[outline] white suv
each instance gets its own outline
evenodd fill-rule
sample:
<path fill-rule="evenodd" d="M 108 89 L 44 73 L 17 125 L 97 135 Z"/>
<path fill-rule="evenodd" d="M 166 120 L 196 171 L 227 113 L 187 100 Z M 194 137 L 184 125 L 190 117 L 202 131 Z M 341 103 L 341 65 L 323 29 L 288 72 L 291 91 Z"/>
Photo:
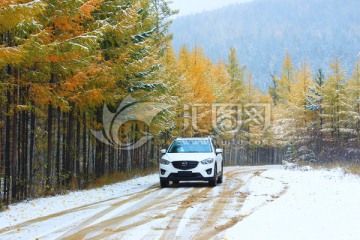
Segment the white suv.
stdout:
<path fill-rule="evenodd" d="M 161 187 L 168 187 L 170 181 L 177 185 L 180 181 L 208 181 L 210 186 L 216 186 L 217 183 L 222 183 L 223 177 L 223 166 L 222 149 L 215 149 L 213 141 L 210 137 L 206 138 L 178 138 L 174 140 L 168 149 L 161 150 L 163 155 L 160 161 L 160 183 Z"/>

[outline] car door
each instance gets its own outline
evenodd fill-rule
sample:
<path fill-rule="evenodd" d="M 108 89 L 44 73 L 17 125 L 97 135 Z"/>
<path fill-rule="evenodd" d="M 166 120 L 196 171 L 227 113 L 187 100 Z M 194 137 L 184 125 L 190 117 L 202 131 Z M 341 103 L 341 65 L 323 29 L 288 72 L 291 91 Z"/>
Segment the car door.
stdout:
<path fill-rule="evenodd" d="M 211 141 L 213 149 L 213 153 L 214 153 L 217 166 L 217 171 L 220 172 L 221 170 L 222 162 L 223 158 L 222 160 L 222 154 L 220 153 L 217 154 L 216 152 L 216 148 L 217 148 L 213 141 Z"/>
<path fill-rule="evenodd" d="M 222 155 L 221 153 L 216 154 L 215 152 L 216 156 L 216 159 L 218 172 L 220 172 L 221 171 L 222 161 L 223 160 Z"/>

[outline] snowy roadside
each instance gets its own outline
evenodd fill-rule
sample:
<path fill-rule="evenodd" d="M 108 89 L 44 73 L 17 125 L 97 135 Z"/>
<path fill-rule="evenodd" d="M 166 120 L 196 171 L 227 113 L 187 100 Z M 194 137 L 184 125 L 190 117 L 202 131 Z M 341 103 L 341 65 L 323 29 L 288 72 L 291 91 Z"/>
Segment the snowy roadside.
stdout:
<path fill-rule="evenodd" d="M 153 174 L 148 176 L 137 178 L 123 182 L 94 189 L 74 192 L 64 195 L 50 197 L 37 199 L 17 204 L 10 205 L 9 209 L 3 212 L 0 212 L 0 229 L 13 226 L 32 219 L 44 217 L 64 211 L 92 204 L 99 203 L 103 201 L 108 201 L 113 199 L 115 201 L 125 197 L 130 194 L 135 194 L 148 188 L 158 183 L 158 174 Z"/>
<path fill-rule="evenodd" d="M 311 168 L 305 168 L 306 171 L 292 170 L 273 169 L 263 172 L 258 178 L 253 178 L 248 187 L 250 194 L 246 201 L 242 210 L 246 213 L 246 203 L 251 207 L 265 201 L 272 201 L 252 213 L 252 214 L 225 232 L 225 239 L 232 239 L 257 240 L 263 239 L 286 240 L 290 239 L 295 240 L 340 239 L 345 240 L 360 239 L 360 233 L 358 217 L 360 216 L 360 177 L 353 175 L 345 175 L 341 169 L 329 170 L 311 170 Z M 269 200 L 269 196 L 276 192 L 276 182 L 280 182 L 288 186 L 286 193 L 274 201 Z M 275 180 L 274 185 L 270 185 L 265 182 Z"/>
<path fill-rule="evenodd" d="M 101 203 L 99 202 L 112 200 L 117 201 L 122 198 L 126 198 L 129 195 L 138 193 L 159 183 L 159 179 L 157 174 L 153 174 L 148 176 L 133 179 L 123 182 L 94 189 L 81 191 L 70 192 L 69 194 L 36 199 L 16 204 L 10 205 L 8 209 L 3 212 L 0 212 L 0 230 L 4 228 L 9 227 L 37 218 L 45 217 L 57 213 L 92 204 Z M 225 169 L 229 170 L 238 169 L 238 167 L 228 167 Z M 255 169 L 258 167 L 243 167 L 243 169 Z"/>
<path fill-rule="evenodd" d="M 57 239 L 66 236 L 83 236 L 101 239 L 157 239 L 166 237 L 184 239 L 204 237 L 209 232 L 209 239 L 233 239 L 256 240 L 268 239 L 285 240 L 307 239 L 312 240 L 324 239 L 328 240 L 335 239 L 354 240 L 360 239 L 360 231 L 357 219 L 360 214 L 360 177 L 346 174 L 340 169 L 327 171 L 308 168 L 287 170 L 282 166 L 258 166 L 254 167 L 225 167 L 226 177 L 224 183 L 214 188 L 209 188 L 205 185 L 182 185 L 160 190 L 157 173 L 155 174 L 92 190 L 73 192 L 67 195 L 39 199 L 10 206 L 9 210 L 0 213 L 0 239 L 37 239 Z"/>

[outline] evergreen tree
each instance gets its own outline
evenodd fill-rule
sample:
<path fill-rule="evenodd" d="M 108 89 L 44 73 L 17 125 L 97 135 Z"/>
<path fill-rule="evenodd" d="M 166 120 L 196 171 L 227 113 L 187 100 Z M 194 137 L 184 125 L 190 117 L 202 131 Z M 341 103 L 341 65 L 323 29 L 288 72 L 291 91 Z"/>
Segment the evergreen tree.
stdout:
<path fill-rule="evenodd" d="M 246 90 L 245 80 L 246 68 L 245 66 L 240 66 L 240 65 L 235 48 L 230 48 L 230 52 L 228 56 L 227 69 L 228 73 L 230 77 L 230 82 L 229 84 L 232 90 L 232 96 L 234 103 L 245 103 L 247 99 L 244 99 L 244 97 Z"/>
<path fill-rule="evenodd" d="M 293 131 L 297 132 L 298 140 L 302 142 L 311 135 L 309 130 L 311 129 L 311 117 L 308 111 L 307 112 L 305 107 L 306 103 L 306 97 L 307 91 L 312 81 L 311 73 L 310 69 L 308 65 L 304 63 L 300 68 L 300 69 L 296 71 L 296 76 L 293 81 L 290 85 L 290 93 L 287 106 L 288 108 L 289 118 L 293 118 Z"/>
<path fill-rule="evenodd" d="M 312 130 L 311 134 L 314 139 L 316 139 L 316 143 L 318 146 L 321 145 L 322 139 L 323 139 L 323 135 L 322 131 L 324 122 L 322 114 L 323 114 L 323 93 L 324 89 L 323 89 L 325 82 L 325 75 L 324 75 L 322 70 L 320 68 L 314 80 L 314 85 L 309 87 L 308 92 L 306 96 L 306 101 L 305 108 L 310 112 L 314 114 L 312 122 L 311 121 L 312 126 Z"/>
<path fill-rule="evenodd" d="M 328 76 L 326 81 L 324 85 L 323 109 L 323 113 L 321 115 L 324 120 L 323 128 L 321 130 L 326 136 L 330 140 L 336 139 L 339 140 L 340 138 L 340 129 L 342 122 L 341 113 L 344 109 L 343 101 L 345 96 L 345 85 L 346 81 L 345 77 L 345 73 L 340 64 L 340 60 L 336 60 L 330 65 L 332 72 Z"/>
<path fill-rule="evenodd" d="M 360 130 L 360 64 L 358 61 L 354 68 L 353 74 L 347 83 L 345 87 L 346 96 L 343 99 L 342 103 L 344 107 L 343 111 L 341 113 L 343 119 L 341 128 L 340 132 L 347 136 L 347 140 L 351 143 L 352 146 L 357 145 L 359 148 L 360 140 L 360 134 L 359 136 Z"/>
<path fill-rule="evenodd" d="M 0 181 L 5 203 L 9 204 L 13 199 L 23 199 L 37 192 L 52 194 L 59 188 L 74 188 L 88 184 L 92 174 L 98 177 L 119 170 L 133 168 L 120 156 L 124 153 L 93 139 L 88 128 L 101 129 L 103 103 L 107 103 L 113 108 L 130 93 L 137 94 L 144 99 L 150 94 L 142 94 L 143 90 L 148 92 L 159 91 L 156 86 L 162 86 L 161 78 L 154 80 L 154 76 L 163 70 L 162 64 L 170 38 L 168 31 L 170 21 L 166 19 L 173 13 L 165 0 L 130 1 L 118 0 L 76 0 L 64 1 L 54 0 L 49 2 L 39 1 L 0 1 L 0 166 L 4 165 L 4 175 L 0 167 Z M 126 159 L 139 158 L 146 159 L 144 152 L 140 149 L 129 152 Z M 124 126 L 135 136 L 144 129 L 138 124 L 131 124 Z M 142 163 L 140 167 L 150 166 Z"/>
<path fill-rule="evenodd" d="M 286 103 L 287 99 L 289 99 L 291 92 L 291 84 L 294 83 L 295 73 L 295 69 L 294 67 L 289 53 L 287 52 L 285 56 L 285 58 L 283 62 L 283 67 L 281 71 L 281 77 L 276 80 L 277 90 L 277 95 L 279 99 L 282 103 Z"/>

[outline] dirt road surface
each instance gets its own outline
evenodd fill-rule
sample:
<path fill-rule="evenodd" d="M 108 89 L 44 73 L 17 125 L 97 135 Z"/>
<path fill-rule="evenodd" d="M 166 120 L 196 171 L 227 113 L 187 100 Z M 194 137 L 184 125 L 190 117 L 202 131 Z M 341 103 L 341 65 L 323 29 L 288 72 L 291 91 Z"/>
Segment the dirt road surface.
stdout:
<path fill-rule="evenodd" d="M 118 198 L 114 198 L 60 212 L 44 217 L 34 219 L 0 230 L 0 239 L 16 239 L 18 234 L 24 237 L 24 231 L 33 232 L 39 226 L 48 226 L 48 231 L 40 233 L 39 239 L 151 239 L 222 239 L 223 232 L 253 213 L 251 212 L 243 213 L 242 208 L 249 194 L 244 187 L 254 176 L 259 177 L 264 169 L 259 167 L 254 169 L 238 168 L 227 168 L 225 172 L 224 183 L 214 187 L 209 187 L 207 183 L 201 182 L 182 183 L 170 186 L 169 188 L 161 189 L 158 183 L 144 190 Z M 275 200 L 287 190 L 284 186 L 284 191 L 270 197 Z M 60 220 L 64 224 L 57 224 Z"/>

